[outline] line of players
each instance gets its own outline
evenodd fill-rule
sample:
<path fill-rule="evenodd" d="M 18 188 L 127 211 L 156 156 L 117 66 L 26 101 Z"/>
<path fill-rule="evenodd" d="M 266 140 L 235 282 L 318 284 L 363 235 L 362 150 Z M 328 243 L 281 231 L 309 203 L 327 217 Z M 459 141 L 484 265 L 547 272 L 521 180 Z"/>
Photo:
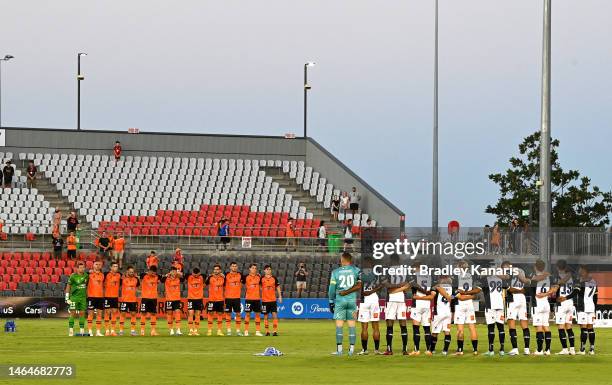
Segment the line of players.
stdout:
<path fill-rule="evenodd" d="M 372 259 L 365 258 L 362 272 L 352 265 L 350 255 L 342 256 L 341 267 L 332 273 L 329 292 L 330 304 L 336 324 L 337 356 L 342 354 L 343 322 L 348 320 L 349 332 L 349 355 L 353 355 L 355 340 L 355 320 L 353 308 L 350 304 L 355 298 L 355 293 L 360 290 L 361 298 L 357 318 L 361 325 L 362 355 L 368 354 L 368 326 L 371 326 L 376 354 L 392 355 L 393 328 L 395 321 L 399 322 L 402 341 L 402 354 L 407 355 L 420 355 L 421 327 L 425 338 L 425 354 L 434 355 L 439 336 L 443 334 L 444 342 L 442 354 L 447 356 L 451 342 L 451 324 L 455 324 L 457 331 L 457 347 L 455 355 L 464 355 L 465 326 L 469 330 L 473 353 L 478 355 L 478 339 L 473 301 L 483 293 L 485 306 L 485 320 L 488 331 L 488 350 L 486 354 L 493 357 L 496 328 L 500 343 L 499 354 L 505 355 L 505 320 L 508 324 L 512 348 L 508 355 L 519 355 L 517 326 L 521 326 L 524 343 L 524 355 L 530 355 L 530 331 L 528 323 L 527 296 L 532 297 L 532 322 L 536 330 L 536 350 L 533 355 L 549 355 L 552 337 L 549 322 L 552 301 L 556 298 L 555 319 L 562 348 L 558 355 L 575 355 L 575 341 L 572 325 L 575 313 L 580 327 L 580 354 L 586 354 L 587 339 L 590 345 L 589 354 L 595 354 L 595 332 L 593 326 L 597 301 L 597 283 L 592 277 L 587 266 L 580 266 L 577 283 L 565 260 L 557 262 L 555 277 L 546 272 L 544 261 L 536 261 L 532 275 L 528 278 L 522 269 L 518 269 L 518 274 L 513 276 L 503 275 L 482 277 L 476 280 L 470 273 L 455 277 L 440 276 L 435 284 L 430 276 L 416 276 L 414 280 L 408 281 L 405 276 L 394 276 L 382 280 L 372 272 Z M 388 296 L 385 309 L 386 329 L 386 351 L 380 352 L 380 311 L 378 291 L 387 288 Z M 408 351 L 407 309 L 404 292 L 412 292 L 413 306 L 410 310 L 413 332 L 413 351 Z M 467 261 L 460 261 L 457 266 L 465 269 L 469 267 Z M 500 267 L 508 269 L 513 268 L 509 262 L 503 262 Z"/>
<path fill-rule="evenodd" d="M 182 264 L 174 264 L 166 275 L 159 275 L 157 264 L 148 264 L 147 271 L 138 276 L 133 266 L 128 266 L 124 273 L 120 273 L 118 264 L 113 261 L 108 272 L 102 272 L 102 262 L 96 260 L 91 271 L 86 272 L 84 262 L 77 263 L 77 271 L 69 277 L 65 292 L 70 313 L 69 322 L 69 336 L 73 336 L 75 319 L 79 319 L 80 332 L 76 335 L 94 335 L 92 329 L 94 317 L 95 321 L 96 336 L 115 336 L 117 323 L 119 320 L 119 335 L 123 335 L 125 320 L 130 317 L 130 335 L 135 336 L 138 315 L 140 319 L 140 335 L 145 336 L 146 319 L 149 320 L 151 337 L 157 335 L 158 291 L 158 284 L 163 283 L 165 287 L 165 313 L 170 335 L 182 335 L 181 326 L 181 284 L 186 281 L 187 289 L 187 306 L 189 335 L 199 335 L 201 317 L 206 316 L 208 323 L 208 336 L 213 334 L 213 320 L 217 320 L 217 336 L 223 336 L 222 328 L 223 320 L 226 320 L 226 335 L 232 335 L 231 318 L 234 313 L 236 335 L 248 337 L 251 314 L 255 316 L 256 336 L 263 336 L 260 329 L 261 314 L 264 320 L 265 335 L 270 336 L 269 319 L 271 315 L 273 326 L 272 336 L 278 336 L 277 301 L 282 302 L 281 288 L 269 265 L 264 266 L 264 276 L 260 275 L 256 264 L 250 264 L 248 274 L 239 273 L 237 263 L 231 262 L 229 272 L 223 273 L 220 264 L 215 264 L 212 273 L 205 277 L 197 266 L 188 274 L 182 274 Z M 245 289 L 245 305 L 244 334 L 241 328 L 241 294 L 243 285 Z M 204 315 L 204 288 L 208 289 L 206 308 Z M 85 314 L 87 314 L 87 324 L 88 334 L 85 333 Z M 101 332 L 103 318 L 105 333 Z"/>

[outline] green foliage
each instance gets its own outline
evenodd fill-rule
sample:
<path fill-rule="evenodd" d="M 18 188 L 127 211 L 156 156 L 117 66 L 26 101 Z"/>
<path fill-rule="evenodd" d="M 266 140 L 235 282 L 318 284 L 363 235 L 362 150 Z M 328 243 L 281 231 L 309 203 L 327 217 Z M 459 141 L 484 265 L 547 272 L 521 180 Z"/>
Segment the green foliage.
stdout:
<path fill-rule="evenodd" d="M 552 227 L 595 227 L 604 226 L 610 223 L 609 215 L 612 211 L 612 192 L 601 191 L 599 187 L 591 185 L 591 179 L 585 176 L 581 176 L 579 171 L 575 170 L 564 171 L 560 165 L 558 153 L 559 140 L 551 138 L 551 158 L 552 170 L 551 175 Z M 496 215 L 498 223 L 505 224 L 509 223 L 512 218 L 521 216 L 521 211 L 527 208 L 526 202 L 532 202 L 532 212 L 531 216 L 537 220 L 539 212 L 539 189 L 536 184 L 539 179 L 540 166 L 539 161 L 540 146 L 539 141 L 539 132 L 535 132 L 524 139 L 519 146 L 519 156 L 510 158 L 510 168 L 503 173 L 499 173 L 488 175 L 490 180 L 499 185 L 500 197 L 495 206 L 488 205 L 485 212 Z"/>

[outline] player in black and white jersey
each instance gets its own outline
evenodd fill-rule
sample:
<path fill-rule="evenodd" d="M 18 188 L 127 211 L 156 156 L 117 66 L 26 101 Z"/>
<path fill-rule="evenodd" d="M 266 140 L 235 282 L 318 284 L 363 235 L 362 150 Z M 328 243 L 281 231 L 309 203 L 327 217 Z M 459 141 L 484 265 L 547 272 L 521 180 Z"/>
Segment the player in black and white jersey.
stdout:
<path fill-rule="evenodd" d="M 518 347 L 516 325 L 518 319 L 523 332 L 524 346 L 524 355 L 530 355 L 530 331 L 528 325 L 527 303 L 525 294 L 526 290 L 525 286 L 530 284 L 530 279 L 526 278 L 523 270 L 519 268 L 515 268 L 518 270 L 517 274 L 504 277 L 509 281 L 506 293 L 507 303 L 507 316 L 512 349 L 508 354 L 512 356 L 518 355 Z M 502 268 L 514 268 L 508 261 L 502 262 Z"/>
<path fill-rule="evenodd" d="M 478 294 L 482 291 L 481 288 L 474 284 L 472 275 L 469 271 L 469 265 L 467 261 L 462 260 L 457 263 L 457 267 L 463 269 L 464 273 L 457 275 L 456 288 L 454 289 L 455 301 L 454 322 L 457 328 L 457 350 L 456 355 L 463 355 L 464 337 L 464 325 L 468 326 L 470 333 L 474 356 L 478 354 L 478 337 L 476 329 L 476 320 L 473 301 Z"/>
<path fill-rule="evenodd" d="M 507 288 L 505 285 L 507 281 L 502 276 L 492 275 L 490 276 L 482 277 L 480 284 L 484 298 L 485 306 L 485 320 L 488 330 L 488 351 L 485 355 L 490 356 L 494 356 L 495 327 L 497 327 L 500 344 L 500 348 L 499 353 L 501 356 L 505 355 L 504 347 L 505 339 L 504 292 Z"/>
<path fill-rule="evenodd" d="M 556 354 L 563 355 L 575 355 L 575 337 L 572 328 L 572 323 L 575 316 L 575 309 L 573 299 L 569 299 L 558 303 L 555 310 L 555 322 L 558 328 L 558 335 L 563 349 Z M 559 260 L 556 265 L 557 273 L 554 279 L 554 285 L 551 292 L 559 297 L 567 297 L 573 292 L 574 280 L 573 273 L 568 266 L 566 260 Z M 568 340 L 569 342 L 569 351 L 568 348 Z"/>
<path fill-rule="evenodd" d="M 417 299 L 413 298 L 420 295 L 419 292 L 429 293 L 432 286 L 432 277 L 429 275 L 422 275 L 419 270 L 421 265 L 421 262 L 417 262 L 413 265 L 415 268 L 417 273 L 415 279 L 417 284 L 412 287 L 413 302 L 410 315 L 412 320 L 413 328 L 413 335 L 414 349 L 409 355 L 420 355 L 420 327 L 422 324 L 426 345 L 426 351 L 430 352 L 431 336 L 431 331 L 430 327 L 431 323 L 431 299 Z"/>
<path fill-rule="evenodd" d="M 386 327 L 386 340 L 387 348 L 383 355 L 393 355 L 392 345 L 393 337 L 393 329 L 395 320 L 399 320 L 402 342 L 402 351 L 404 355 L 408 355 L 407 348 L 408 337 L 407 326 L 407 312 L 405 292 L 410 290 L 411 286 L 407 276 L 403 274 L 388 275 L 387 290 L 387 298 L 385 311 Z M 391 268 L 399 269 L 400 265 L 399 257 L 393 254 L 390 259 L 390 264 Z"/>
<path fill-rule="evenodd" d="M 587 339 L 589 340 L 590 346 L 589 354 L 595 355 L 595 332 L 593 325 L 595 318 L 595 309 L 597 302 L 598 291 L 596 282 L 590 274 L 588 266 L 582 265 L 579 269 L 579 275 L 580 281 L 579 285 L 575 285 L 571 294 L 566 297 L 561 297 L 558 299 L 562 302 L 573 299 L 577 314 L 577 321 L 581 328 L 580 345 L 580 354 L 584 355 L 585 353 Z"/>
<path fill-rule="evenodd" d="M 533 325 L 536 329 L 536 333 L 537 351 L 533 354 L 537 356 L 546 355 L 550 355 L 551 335 L 549 326 L 550 308 L 550 304 L 549 300 L 551 288 L 551 283 L 550 274 L 545 270 L 546 266 L 545 262 L 541 260 L 537 260 L 534 267 L 534 275 L 530 278 L 535 285 L 534 295 L 532 295 L 532 301 L 535 302 L 532 308 L 532 321 Z M 543 351 L 544 341 L 546 346 Z"/>
<path fill-rule="evenodd" d="M 371 324 L 372 330 L 372 334 L 375 350 L 375 354 L 379 354 L 380 336 L 379 326 L 380 314 L 379 297 L 377 292 L 381 290 L 384 286 L 379 276 L 374 273 L 372 268 L 373 264 L 372 258 L 366 257 L 363 262 L 361 272 L 361 280 L 362 284 L 361 291 L 361 302 L 358 311 L 358 321 L 361 325 L 361 333 L 362 351 L 358 355 L 368 355 L 368 324 Z"/>
<path fill-rule="evenodd" d="M 442 353 L 443 355 L 447 355 L 451 341 L 450 326 L 452 322 L 452 315 L 451 304 L 453 299 L 452 294 L 452 279 L 448 276 L 441 276 L 437 284 L 432 289 L 430 293 L 430 298 L 433 302 L 433 319 L 431 325 L 431 333 L 432 331 L 431 343 L 427 352 L 428 355 L 435 353 L 435 347 L 440 333 L 444 331 L 444 347 Z"/>

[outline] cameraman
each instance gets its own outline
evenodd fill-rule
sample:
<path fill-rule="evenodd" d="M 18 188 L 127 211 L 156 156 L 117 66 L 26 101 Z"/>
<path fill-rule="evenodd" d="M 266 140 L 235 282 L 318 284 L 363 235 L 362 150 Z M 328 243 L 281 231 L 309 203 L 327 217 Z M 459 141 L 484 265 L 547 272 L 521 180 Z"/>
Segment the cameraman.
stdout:
<path fill-rule="evenodd" d="M 296 280 L 297 296 L 298 298 L 301 297 L 302 291 L 306 290 L 307 277 L 309 273 L 308 272 L 306 268 L 304 263 L 299 263 L 297 269 L 295 273 Z"/>

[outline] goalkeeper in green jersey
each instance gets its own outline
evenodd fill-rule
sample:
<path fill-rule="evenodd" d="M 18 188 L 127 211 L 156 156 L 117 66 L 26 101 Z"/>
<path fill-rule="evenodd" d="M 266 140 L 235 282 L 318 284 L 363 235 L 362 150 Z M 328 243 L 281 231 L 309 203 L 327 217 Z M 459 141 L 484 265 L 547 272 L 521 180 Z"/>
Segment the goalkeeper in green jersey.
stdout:
<path fill-rule="evenodd" d="M 87 308 L 87 288 L 89 276 L 85 271 L 85 266 L 84 262 L 77 262 L 77 272 L 72 274 L 69 278 L 65 291 L 65 298 L 68 305 L 70 314 L 69 319 L 69 336 L 74 336 L 74 328 L 75 316 L 79 317 L 80 335 L 85 335 L 84 329 L 85 325 L 85 316 Z"/>
<path fill-rule="evenodd" d="M 348 356 L 353 355 L 356 338 L 355 323 L 355 316 L 357 311 L 356 300 L 356 293 L 361 287 L 360 270 L 352 264 L 352 256 L 346 252 L 341 255 L 341 266 L 332 271 L 328 293 L 330 307 L 336 326 L 336 338 L 337 350 L 333 354 L 338 356 L 342 355 L 343 332 L 344 322 L 346 320 L 349 328 L 349 346 Z"/>

